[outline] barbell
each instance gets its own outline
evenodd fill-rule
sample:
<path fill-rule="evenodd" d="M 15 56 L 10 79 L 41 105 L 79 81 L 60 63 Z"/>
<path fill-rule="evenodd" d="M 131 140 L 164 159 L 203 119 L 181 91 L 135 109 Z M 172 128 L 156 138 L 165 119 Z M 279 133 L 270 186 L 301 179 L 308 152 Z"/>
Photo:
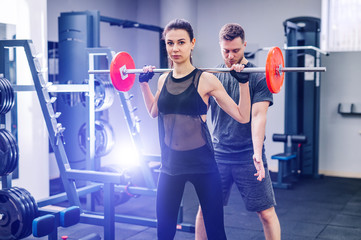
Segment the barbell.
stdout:
<path fill-rule="evenodd" d="M 285 72 L 326 72 L 326 67 L 284 67 L 284 60 L 281 49 L 277 47 L 272 47 L 267 54 L 266 67 L 255 67 L 242 69 L 242 72 L 247 73 L 265 73 L 267 85 L 271 93 L 277 93 L 280 91 L 283 84 Z M 135 69 L 135 64 L 131 56 L 126 52 L 118 52 L 114 57 L 110 65 L 110 70 L 89 70 L 88 74 L 110 74 L 110 76 L 113 86 L 119 91 L 125 92 L 130 90 L 134 83 L 135 79 L 135 74 L 143 73 L 143 69 Z M 201 70 L 214 73 L 219 72 L 229 72 L 231 68 L 200 68 Z M 154 73 L 161 73 L 169 72 L 173 69 L 153 69 Z"/>

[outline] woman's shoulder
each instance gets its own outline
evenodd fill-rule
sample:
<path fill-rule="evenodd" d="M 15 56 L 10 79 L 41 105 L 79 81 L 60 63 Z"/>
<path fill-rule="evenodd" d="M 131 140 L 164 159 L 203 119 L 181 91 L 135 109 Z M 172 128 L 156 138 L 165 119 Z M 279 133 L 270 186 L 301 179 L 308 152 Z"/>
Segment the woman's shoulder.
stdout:
<path fill-rule="evenodd" d="M 170 72 L 164 72 L 166 73 L 162 73 L 159 78 L 160 81 L 162 79 L 164 81 L 166 79 Z"/>
<path fill-rule="evenodd" d="M 165 72 L 160 75 L 159 80 L 160 81 L 164 82 L 167 78 L 168 77 L 169 77 L 172 71 L 168 71 L 170 72 Z"/>
<path fill-rule="evenodd" d="M 217 85 L 221 84 L 219 80 L 213 73 L 203 71 L 201 76 L 200 79 L 200 83 L 204 83 L 202 84 L 208 87 L 206 88 L 210 88 L 212 89 L 216 87 Z"/>
<path fill-rule="evenodd" d="M 161 74 L 159 78 L 158 79 L 158 88 L 161 89 L 161 88 L 164 84 L 167 77 L 169 73 L 170 72 L 166 72 L 166 73 Z"/>
<path fill-rule="evenodd" d="M 211 80 L 211 81 L 213 80 L 217 80 L 217 77 L 212 73 L 206 71 L 202 71 L 201 78 Z"/>
<path fill-rule="evenodd" d="M 221 83 L 217 77 L 213 74 L 212 73 L 203 71 L 201 76 L 200 78 L 199 87 L 207 92 L 209 92 L 219 88 L 221 85 Z"/>

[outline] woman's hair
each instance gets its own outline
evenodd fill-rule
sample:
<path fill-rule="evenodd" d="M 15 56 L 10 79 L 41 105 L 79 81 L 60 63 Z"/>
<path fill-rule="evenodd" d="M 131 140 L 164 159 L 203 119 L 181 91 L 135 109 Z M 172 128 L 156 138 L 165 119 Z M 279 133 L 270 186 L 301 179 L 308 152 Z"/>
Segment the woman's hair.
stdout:
<path fill-rule="evenodd" d="M 221 29 L 219 33 L 219 41 L 226 40 L 231 41 L 238 37 L 240 37 L 244 43 L 245 39 L 245 33 L 243 29 L 239 24 L 234 23 L 230 23 L 225 25 L 221 28 Z"/>
<path fill-rule="evenodd" d="M 174 30 L 181 29 L 187 31 L 188 34 L 190 38 L 190 41 L 192 41 L 194 37 L 194 35 L 193 30 L 191 25 L 187 20 L 181 19 L 175 19 L 168 23 L 164 29 L 162 36 L 164 41 L 166 36 L 166 35 L 169 31 Z"/>

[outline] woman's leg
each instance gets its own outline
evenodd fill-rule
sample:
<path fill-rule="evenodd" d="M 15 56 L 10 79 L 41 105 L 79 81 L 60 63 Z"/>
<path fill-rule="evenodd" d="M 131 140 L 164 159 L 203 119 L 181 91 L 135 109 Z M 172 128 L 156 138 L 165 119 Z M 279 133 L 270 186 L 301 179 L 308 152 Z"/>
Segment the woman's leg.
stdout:
<path fill-rule="evenodd" d="M 164 173 L 160 173 L 159 177 L 157 195 L 157 201 L 156 206 L 157 218 L 158 240 L 173 240 L 176 232 L 176 228 L 177 220 L 179 209 L 183 194 L 186 180 L 184 176 L 181 175 L 173 176 Z"/>
<path fill-rule="evenodd" d="M 226 239 L 226 236 L 224 227 L 223 202 L 220 177 L 218 171 L 217 173 L 205 174 L 196 174 L 191 177 L 190 180 L 193 184 L 197 193 L 200 203 L 202 209 L 205 226 L 207 234 L 208 240 L 222 240 Z"/>

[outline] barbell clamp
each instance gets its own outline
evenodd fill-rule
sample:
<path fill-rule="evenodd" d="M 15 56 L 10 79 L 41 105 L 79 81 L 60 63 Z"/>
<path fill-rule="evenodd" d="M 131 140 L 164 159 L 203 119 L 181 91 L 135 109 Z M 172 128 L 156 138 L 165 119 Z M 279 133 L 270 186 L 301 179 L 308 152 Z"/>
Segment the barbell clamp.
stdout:
<path fill-rule="evenodd" d="M 123 65 L 123 66 L 119 68 L 119 69 L 121 76 L 122 81 L 123 80 L 127 78 L 128 78 L 128 74 L 126 73 L 127 67 L 126 69 L 126 65 Z"/>

